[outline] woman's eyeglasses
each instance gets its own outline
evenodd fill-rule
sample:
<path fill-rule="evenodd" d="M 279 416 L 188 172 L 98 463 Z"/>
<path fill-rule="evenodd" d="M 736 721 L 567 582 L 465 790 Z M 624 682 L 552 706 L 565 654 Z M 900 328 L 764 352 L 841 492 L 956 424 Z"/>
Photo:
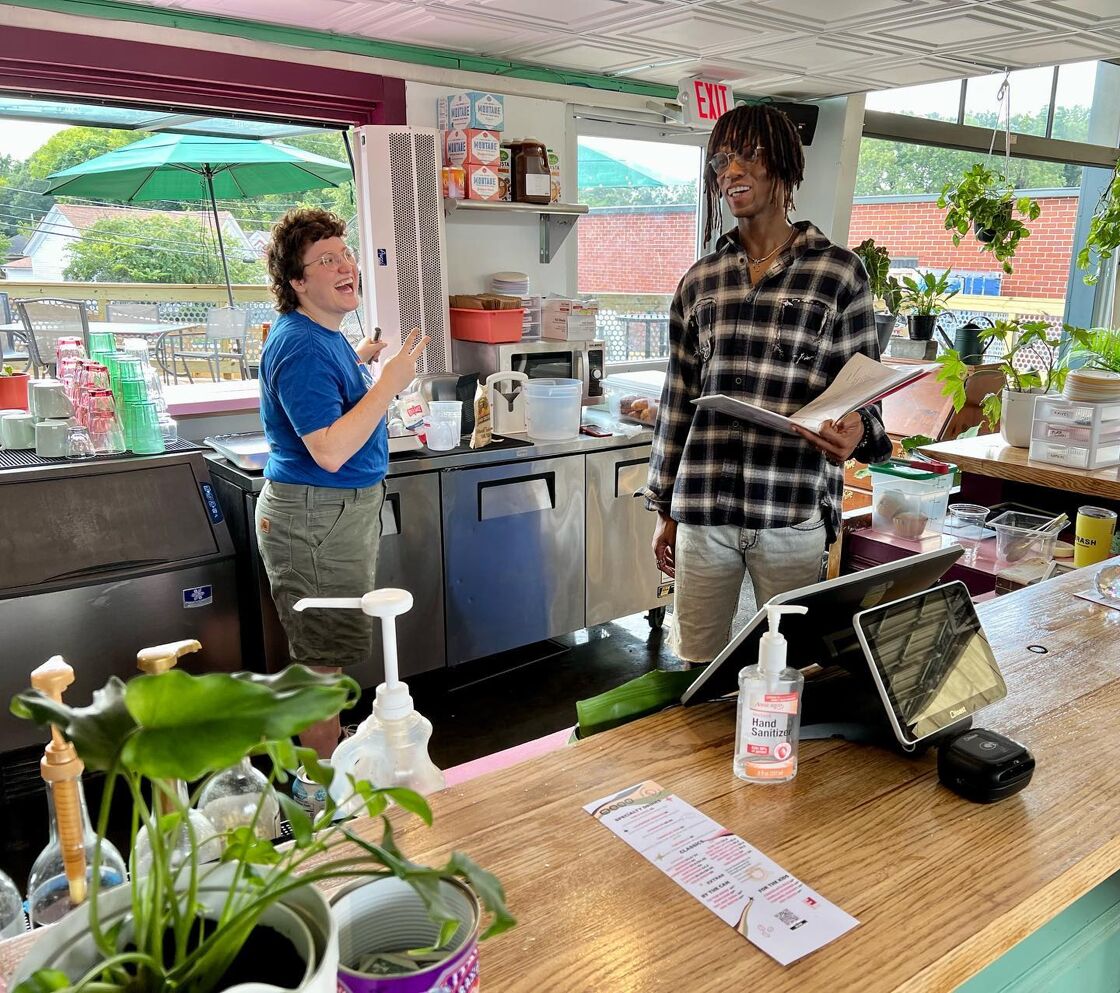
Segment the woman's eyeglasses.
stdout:
<path fill-rule="evenodd" d="M 305 264 L 304 269 L 310 268 L 315 265 L 319 265 L 328 268 L 336 268 L 344 263 L 349 266 L 354 266 L 357 262 L 356 256 L 352 250 L 348 248 L 341 253 L 329 252 Z"/>
<path fill-rule="evenodd" d="M 731 152 L 720 152 L 713 155 L 708 162 L 708 167 L 718 176 L 727 171 L 733 163 L 742 168 L 757 161 L 764 146 L 756 146 L 741 153 Z"/>

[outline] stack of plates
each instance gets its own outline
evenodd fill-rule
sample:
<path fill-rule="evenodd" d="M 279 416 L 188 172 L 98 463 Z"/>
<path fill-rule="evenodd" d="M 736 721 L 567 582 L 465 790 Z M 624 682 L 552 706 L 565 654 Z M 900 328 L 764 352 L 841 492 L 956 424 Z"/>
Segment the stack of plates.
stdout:
<path fill-rule="evenodd" d="M 491 291 L 495 293 L 519 297 L 527 296 L 529 291 L 529 277 L 524 273 L 511 271 L 494 273 L 490 278 Z"/>
<path fill-rule="evenodd" d="M 1120 401 L 1120 373 L 1106 371 L 1081 369 L 1068 372 L 1063 392 L 1067 399 L 1082 402 L 1109 402 Z"/>

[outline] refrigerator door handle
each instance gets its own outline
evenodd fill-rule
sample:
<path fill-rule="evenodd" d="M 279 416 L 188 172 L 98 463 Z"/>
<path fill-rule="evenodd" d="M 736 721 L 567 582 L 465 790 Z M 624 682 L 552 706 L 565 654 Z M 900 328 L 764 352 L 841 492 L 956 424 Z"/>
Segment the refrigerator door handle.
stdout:
<path fill-rule="evenodd" d="M 540 475 L 482 483 L 478 484 L 478 521 L 485 521 L 529 513 L 546 511 L 555 509 L 555 476 L 553 472 Z"/>

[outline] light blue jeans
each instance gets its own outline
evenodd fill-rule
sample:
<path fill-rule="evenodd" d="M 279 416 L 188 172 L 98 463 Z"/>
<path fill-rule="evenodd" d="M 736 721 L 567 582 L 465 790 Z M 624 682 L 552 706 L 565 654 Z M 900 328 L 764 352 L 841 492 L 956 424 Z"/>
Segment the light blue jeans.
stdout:
<path fill-rule="evenodd" d="M 825 573 L 827 530 L 819 512 L 806 521 L 789 527 L 760 530 L 726 526 L 678 525 L 674 552 L 675 566 L 675 593 L 669 645 L 682 661 L 704 664 L 714 658 L 730 642 L 732 625 L 744 580 L 749 577 L 758 609 L 777 594 L 818 582 Z"/>

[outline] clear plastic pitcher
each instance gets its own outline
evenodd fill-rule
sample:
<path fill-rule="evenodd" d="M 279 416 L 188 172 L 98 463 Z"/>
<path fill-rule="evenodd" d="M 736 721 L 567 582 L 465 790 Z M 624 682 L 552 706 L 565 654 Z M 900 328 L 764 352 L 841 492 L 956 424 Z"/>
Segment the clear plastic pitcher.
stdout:
<path fill-rule="evenodd" d="M 435 451 L 449 451 L 459 446 L 462 433 L 462 401 L 429 401 L 429 413 L 425 419 L 426 444 L 428 448 Z"/>
<path fill-rule="evenodd" d="M 534 441 L 561 441 L 578 439 L 581 419 L 583 383 L 580 379 L 531 379 L 525 385 L 527 434 Z"/>

